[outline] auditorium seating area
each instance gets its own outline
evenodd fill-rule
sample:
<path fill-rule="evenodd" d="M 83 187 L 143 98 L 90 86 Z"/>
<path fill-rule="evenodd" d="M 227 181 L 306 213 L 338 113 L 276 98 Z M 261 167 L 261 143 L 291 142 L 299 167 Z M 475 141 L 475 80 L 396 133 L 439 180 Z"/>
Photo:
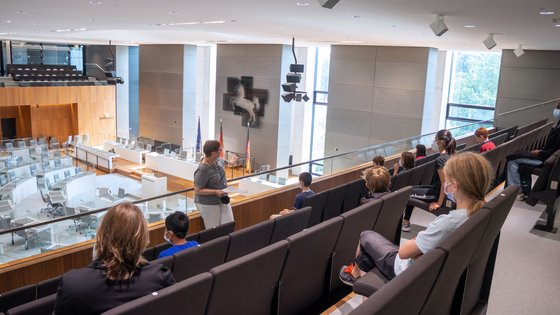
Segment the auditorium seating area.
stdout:
<path fill-rule="evenodd" d="M 7 67 L 8 73 L 12 76 L 15 81 L 87 81 L 87 77 L 83 75 L 80 71 L 78 71 L 74 65 L 25 65 L 9 64 Z"/>
<path fill-rule="evenodd" d="M 193 299 L 189 309 L 194 314 L 284 314 L 317 313 L 329 306 L 343 292 L 349 291 L 338 279 L 338 268 L 353 259 L 360 232 L 366 230 L 374 230 L 398 244 L 401 238 L 401 214 L 406 204 L 414 201 L 410 198 L 411 186 L 428 182 L 435 169 L 433 156 L 429 156 L 411 170 L 401 172 L 391 178 L 391 193 L 378 200 L 358 206 L 361 197 L 365 195 L 365 182 L 361 179 L 320 192 L 304 201 L 304 208 L 289 215 L 266 221 L 234 232 L 234 222 L 187 236 L 188 240 L 197 240 L 201 246 L 161 259 L 156 259 L 159 253 L 170 245 L 163 244 L 147 249 L 144 256 L 171 269 L 178 283 L 159 292 L 119 306 L 105 314 L 131 314 L 170 311 L 184 306 L 184 295 Z M 435 250 L 426 255 L 396 279 L 390 282 L 374 271 L 364 277 L 353 287 L 356 293 L 370 297 L 351 314 L 485 314 L 489 296 L 501 228 L 517 195 L 517 187 L 509 187 L 490 202 Z M 0 311 L 9 314 L 51 314 L 59 276 L 36 284 L 16 289 L 0 296 Z M 497 186 L 504 178 L 508 154 L 518 151 L 526 151 L 542 147 L 553 123 L 539 122 L 514 130 L 512 139 L 483 154 L 494 168 Z M 538 193 L 558 194 L 553 182 L 560 171 L 559 152 L 546 161 L 531 194 L 533 204 L 539 199 L 549 206 L 550 201 Z M 499 135 L 504 141 L 510 138 L 507 132 Z M 238 302 L 251 296 L 248 303 Z"/>

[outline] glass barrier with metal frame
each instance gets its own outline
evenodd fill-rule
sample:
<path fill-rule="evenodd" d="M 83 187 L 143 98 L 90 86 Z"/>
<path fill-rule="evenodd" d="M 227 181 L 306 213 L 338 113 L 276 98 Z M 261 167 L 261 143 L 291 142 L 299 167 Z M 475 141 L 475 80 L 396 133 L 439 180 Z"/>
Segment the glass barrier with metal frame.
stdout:
<path fill-rule="evenodd" d="M 117 196 L 106 191 L 98 191 L 95 197 L 87 200 L 68 198 L 71 196 L 62 196 L 67 201 L 58 203 L 53 195 L 46 199 L 46 205 L 37 200 L 31 201 L 41 204 L 42 209 L 36 213 L 28 210 L 29 203 L 23 202 L 17 205 L 10 204 L 7 200 L 0 200 L 0 265 L 9 262 L 39 254 L 44 252 L 94 239 L 97 227 L 108 209 L 119 202 L 128 201 L 138 205 L 149 223 L 159 222 L 172 212 L 179 211 L 190 213 L 196 211 L 193 187 L 144 199 L 119 190 Z M 434 139 L 435 133 L 429 133 L 356 150 L 298 164 L 260 172 L 227 180 L 230 186 L 229 193 L 233 203 L 298 183 L 298 174 L 318 165 L 322 165 L 322 176 L 330 175 L 345 169 L 369 163 L 375 155 L 392 156 L 404 151 L 413 150 L 417 144 L 424 144 L 428 149 Z M 472 134 L 472 131 L 480 126 L 487 126 L 494 121 L 481 121 L 479 122 L 450 129 L 456 138 L 466 134 Z"/>

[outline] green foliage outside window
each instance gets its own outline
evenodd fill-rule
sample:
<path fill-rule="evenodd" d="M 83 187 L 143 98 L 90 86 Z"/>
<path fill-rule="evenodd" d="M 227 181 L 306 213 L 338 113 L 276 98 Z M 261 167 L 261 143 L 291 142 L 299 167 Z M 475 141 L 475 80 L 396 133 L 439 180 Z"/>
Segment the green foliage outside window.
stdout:
<path fill-rule="evenodd" d="M 462 104 L 495 106 L 499 77 L 501 53 L 463 52 L 454 52 L 454 64 L 451 93 L 449 102 Z"/>

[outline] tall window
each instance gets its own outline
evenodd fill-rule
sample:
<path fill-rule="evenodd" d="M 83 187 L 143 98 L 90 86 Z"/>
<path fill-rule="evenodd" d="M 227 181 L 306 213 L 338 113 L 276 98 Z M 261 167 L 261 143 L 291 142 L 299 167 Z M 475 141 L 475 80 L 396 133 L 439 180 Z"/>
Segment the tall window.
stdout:
<path fill-rule="evenodd" d="M 316 67 L 315 80 L 312 115 L 311 145 L 310 156 L 311 160 L 319 159 L 324 157 L 327 110 L 328 98 L 329 73 L 330 69 L 330 47 L 324 47 L 320 48 L 317 48 L 316 59 Z M 319 162 L 311 164 L 311 174 L 322 175 L 323 173 L 323 162 Z"/>
<path fill-rule="evenodd" d="M 501 58 L 501 53 L 467 52 L 460 52 L 456 51 L 452 53 L 452 64 L 451 68 L 449 97 L 447 106 L 446 127 L 449 128 L 461 126 L 483 120 L 492 120 L 494 116 Z M 491 126 L 494 125 L 490 122 L 483 125 Z M 467 129 L 477 129 L 479 125 Z"/>

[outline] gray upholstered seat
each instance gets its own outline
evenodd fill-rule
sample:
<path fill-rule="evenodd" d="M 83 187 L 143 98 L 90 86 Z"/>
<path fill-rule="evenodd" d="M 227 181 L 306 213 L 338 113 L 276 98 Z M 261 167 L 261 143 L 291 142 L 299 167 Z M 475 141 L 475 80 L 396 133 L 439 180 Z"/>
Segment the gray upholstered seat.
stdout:
<path fill-rule="evenodd" d="M 378 199 L 366 203 L 354 209 L 344 213 L 340 216 L 344 219 L 340 234 L 334 248 L 333 254 L 331 278 L 330 279 L 330 293 L 342 284 L 338 277 L 338 268 L 349 263 L 354 259 L 356 252 L 356 244 L 358 244 L 359 237 L 362 231 L 371 230 L 374 226 L 383 203 L 383 199 Z"/>
<path fill-rule="evenodd" d="M 214 281 L 205 315 L 238 314 L 258 314 L 262 315 L 273 314 L 273 307 L 276 288 L 288 248 L 288 241 L 280 241 L 257 251 L 214 268 L 210 271 L 214 276 Z"/>
<path fill-rule="evenodd" d="M 105 315 L 126 315 L 149 314 L 164 314 L 183 313 L 181 310 L 193 315 L 204 315 L 213 279 L 211 273 L 203 273 L 160 290 L 155 294 L 147 295 L 114 308 L 103 313 Z M 188 300 L 188 305 L 184 304 Z"/>
<path fill-rule="evenodd" d="M 289 251 L 280 277 L 279 294 L 279 315 L 292 314 L 296 314 L 300 313 L 313 304 L 323 298 L 328 284 L 326 275 L 330 275 L 329 267 L 331 258 L 335 243 L 338 237 L 343 221 L 342 217 L 336 217 L 295 234 L 288 238 L 289 244 Z"/>
<path fill-rule="evenodd" d="M 274 226 L 274 221 L 270 220 L 267 220 L 234 232 L 230 233 L 230 241 L 228 251 L 226 257 L 226 262 L 233 260 L 250 253 L 270 245 L 270 240 Z"/>
<path fill-rule="evenodd" d="M 311 212 L 311 207 L 304 207 L 293 212 L 287 215 L 280 216 L 274 219 L 274 227 L 270 241 L 271 244 L 281 240 L 283 240 L 292 235 L 303 230 L 307 225 Z"/>
<path fill-rule="evenodd" d="M 230 235 L 226 235 L 204 243 L 199 246 L 187 249 L 174 254 L 174 266 L 173 273 L 176 280 L 180 281 L 201 273 L 206 272 L 215 267 L 224 263 L 229 244 Z"/>
<path fill-rule="evenodd" d="M 227 235 L 233 232 L 235 228 L 235 221 L 233 221 L 215 227 L 209 228 L 200 232 L 199 233 L 198 243 L 203 243 L 214 239 L 223 236 Z"/>

